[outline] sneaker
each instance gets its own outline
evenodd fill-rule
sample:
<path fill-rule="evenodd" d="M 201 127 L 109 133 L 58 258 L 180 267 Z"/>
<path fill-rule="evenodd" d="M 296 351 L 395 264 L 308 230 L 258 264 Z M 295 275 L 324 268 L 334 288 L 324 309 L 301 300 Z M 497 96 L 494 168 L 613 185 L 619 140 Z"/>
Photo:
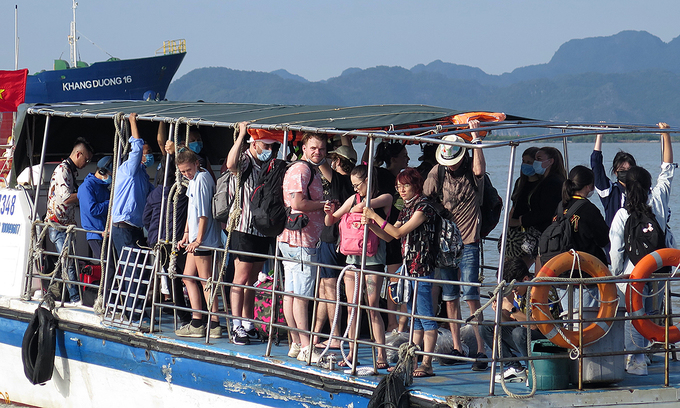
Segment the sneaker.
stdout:
<path fill-rule="evenodd" d="M 297 356 L 297 360 L 305 362 L 307 361 L 310 354 L 310 349 L 306 347 L 306 348 L 302 349 Z M 320 358 L 320 354 L 316 348 L 312 348 L 311 355 L 311 363 L 316 363 L 318 362 Z"/>
<path fill-rule="evenodd" d="M 243 326 L 237 326 L 233 333 L 233 343 L 237 345 L 248 345 L 250 344 L 250 340 Z"/>
<path fill-rule="evenodd" d="M 495 374 L 495 382 L 499 384 L 502 380 L 502 377 L 505 379 L 505 382 L 527 382 L 528 378 L 527 377 L 526 369 L 523 367 L 513 367 L 511 366 L 503 372 L 503 373 L 501 378 L 501 373 Z"/>
<path fill-rule="evenodd" d="M 300 344 L 296 343 L 292 343 L 292 344 L 287 355 L 289 356 L 287 357 L 296 358 L 300 353 L 301 349 Z"/>
<path fill-rule="evenodd" d="M 205 336 L 206 327 L 203 325 L 196 327 L 192 326 L 190 323 L 183 326 L 179 329 L 175 331 L 175 334 L 180 337 L 187 337 L 200 338 Z"/>
<path fill-rule="evenodd" d="M 248 337 L 250 341 L 258 341 L 260 340 L 260 336 L 256 328 L 254 327 L 253 327 L 249 330 L 245 330 L 246 334 Z"/>
<path fill-rule="evenodd" d="M 635 359 L 631 359 L 631 360 L 627 367 L 626 368 L 626 372 L 627 370 L 628 374 L 640 376 L 644 376 L 648 375 L 648 370 L 647 365 L 644 361 L 640 362 L 636 361 Z"/>
<path fill-rule="evenodd" d="M 71 302 L 65 302 L 64 305 L 66 307 L 82 307 L 83 305 L 82 300 L 77 300 L 79 301 Z"/>
<path fill-rule="evenodd" d="M 443 366 L 453 365 L 460 364 L 465 364 L 466 362 L 458 359 L 448 358 L 440 358 L 439 360 L 439 364 Z M 466 357 L 459 350 L 455 349 L 454 348 L 451 354 L 452 357 Z"/>
<path fill-rule="evenodd" d="M 488 362 L 479 362 L 479 361 L 473 363 L 471 369 L 473 371 L 483 371 L 487 370 L 488 366 Z M 480 352 L 473 356 L 475 358 L 484 358 L 484 359 L 488 358 L 486 354 Z"/>
<path fill-rule="evenodd" d="M 217 327 L 211 328 L 209 330 L 209 337 L 215 339 L 223 338 L 222 337 L 222 327 L 219 325 L 215 326 Z"/>

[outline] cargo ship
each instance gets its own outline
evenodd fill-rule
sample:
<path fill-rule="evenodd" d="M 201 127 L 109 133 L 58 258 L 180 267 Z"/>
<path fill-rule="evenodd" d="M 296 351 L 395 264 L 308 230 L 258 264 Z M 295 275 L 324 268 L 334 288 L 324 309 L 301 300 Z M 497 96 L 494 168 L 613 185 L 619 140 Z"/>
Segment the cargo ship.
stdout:
<path fill-rule="evenodd" d="M 113 57 L 107 60 L 90 64 L 78 60 L 77 48 L 76 15 L 77 2 L 73 1 L 73 19 L 71 23 L 69 36 L 70 60 L 56 59 L 54 63 L 54 69 L 39 72 L 27 78 L 25 103 L 47 103 L 104 100 L 162 100 L 173 77 L 186 55 L 186 43 L 185 39 L 165 41 L 152 57 L 125 60 Z"/>

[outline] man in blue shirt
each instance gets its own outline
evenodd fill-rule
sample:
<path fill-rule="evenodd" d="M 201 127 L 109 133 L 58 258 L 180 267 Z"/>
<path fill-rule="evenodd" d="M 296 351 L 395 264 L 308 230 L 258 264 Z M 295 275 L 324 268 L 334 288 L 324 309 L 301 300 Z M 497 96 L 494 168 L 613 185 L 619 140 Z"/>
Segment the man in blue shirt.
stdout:
<path fill-rule="evenodd" d="M 151 152 L 151 147 L 140 138 L 136 122 L 137 113 L 131 113 L 129 119 L 132 136 L 129 141 L 131 148 L 128 159 L 118 167 L 115 181 L 112 214 L 112 223 L 111 234 L 117 257 L 119 257 L 124 246 L 134 246 L 140 242 L 144 242 L 143 228 L 143 213 L 147 196 L 153 188 L 146 170 L 149 163 L 154 161 Z M 147 157 L 151 155 L 151 160 Z"/>
<path fill-rule="evenodd" d="M 129 119 L 131 134 L 129 141 L 131 148 L 128 159 L 119 166 L 117 170 L 113 196 L 111 236 L 117 259 L 121 257 L 123 247 L 134 247 L 146 244 L 143 232 L 143 213 L 147 197 L 153 188 L 146 170 L 154 162 L 151 147 L 140 138 L 136 121 L 137 113 L 130 113 Z M 109 296 L 111 286 L 107 284 L 104 296 L 105 301 Z M 132 308 L 132 299 L 128 298 L 127 308 Z M 130 290 L 131 292 L 136 290 L 134 283 Z M 126 276 L 133 272 L 125 270 Z M 107 282 L 113 281 L 107 275 Z M 136 320 L 136 314 L 131 317 Z M 126 284 L 124 290 L 128 289 Z"/>

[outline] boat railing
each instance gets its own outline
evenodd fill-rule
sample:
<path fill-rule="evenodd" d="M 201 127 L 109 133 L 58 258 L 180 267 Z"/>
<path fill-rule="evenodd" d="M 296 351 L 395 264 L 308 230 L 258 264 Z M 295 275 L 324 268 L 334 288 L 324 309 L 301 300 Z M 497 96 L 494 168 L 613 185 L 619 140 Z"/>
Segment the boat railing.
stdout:
<path fill-rule="evenodd" d="M 164 55 L 182 53 L 186 53 L 186 39 L 177 39 L 175 40 L 170 40 L 164 41 L 163 46 L 155 51 L 155 55 Z"/>

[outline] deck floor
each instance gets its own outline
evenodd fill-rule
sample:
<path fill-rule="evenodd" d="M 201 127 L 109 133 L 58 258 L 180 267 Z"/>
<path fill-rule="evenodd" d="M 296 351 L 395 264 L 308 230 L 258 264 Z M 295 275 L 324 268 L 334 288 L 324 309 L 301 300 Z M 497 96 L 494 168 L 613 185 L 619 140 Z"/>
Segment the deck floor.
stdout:
<path fill-rule="evenodd" d="M 490 369 L 484 372 L 472 372 L 470 363 L 444 366 L 435 361 L 433 365 L 436 376 L 427 378 L 414 378 L 414 383 L 410 388 L 411 392 L 431 401 L 445 403 L 448 397 L 453 396 L 464 401 L 484 400 L 486 406 L 493 406 L 492 401 L 499 403 L 503 400 L 505 407 L 510 400 L 500 384 L 495 385 L 494 395 L 498 398 L 490 398 L 489 389 Z M 361 381 L 367 384 L 377 385 L 381 378 L 386 374 L 388 370 L 379 370 L 377 375 L 368 375 L 352 378 L 346 368 L 337 367 L 331 372 L 314 364 L 308 367 L 297 359 L 288 357 L 288 344 L 285 335 L 279 346 L 272 345 L 270 356 L 266 357 L 266 343 L 256 341 L 248 345 L 236 345 L 229 342 L 225 329 L 223 339 L 214 339 L 207 345 L 204 339 L 179 338 L 174 334 L 172 318 L 163 314 L 160 331 L 150 335 L 187 343 L 219 353 L 247 355 L 257 360 L 274 364 L 284 364 L 292 368 L 310 370 L 323 375 L 328 375 L 348 381 Z M 572 384 L 569 389 L 552 391 L 538 390 L 534 398 L 541 397 L 557 403 L 545 406 L 562 406 L 565 397 L 578 394 L 582 400 L 584 394 L 623 391 L 640 390 L 647 389 L 651 390 L 664 388 L 664 373 L 663 354 L 655 354 L 652 359 L 648 376 L 636 376 L 625 373 L 623 381 L 614 385 L 586 386 L 581 392 Z M 360 345 L 358 354 L 361 367 L 372 366 L 371 347 L 364 345 Z M 670 369 L 670 387 L 678 387 L 680 383 L 680 362 L 671 360 Z M 525 383 L 506 383 L 507 390 L 516 394 L 529 394 L 531 390 Z M 339 350 L 328 350 L 336 355 L 336 362 L 342 359 Z M 598 399 L 608 399 L 604 394 L 600 394 Z M 345 352 L 349 350 L 345 343 Z"/>

